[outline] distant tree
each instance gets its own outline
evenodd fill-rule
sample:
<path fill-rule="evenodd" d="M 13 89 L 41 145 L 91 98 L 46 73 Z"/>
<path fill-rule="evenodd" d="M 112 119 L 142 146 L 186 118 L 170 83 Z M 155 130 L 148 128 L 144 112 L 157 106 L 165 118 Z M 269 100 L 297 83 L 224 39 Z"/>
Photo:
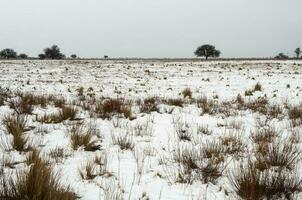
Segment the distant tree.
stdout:
<path fill-rule="evenodd" d="M 23 53 L 22 53 L 18 55 L 18 58 L 23 59 L 27 59 L 28 57 L 28 55 Z"/>
<path fill-rule="evenodd" d="M 106 55 L 104 55 L 104 59 L 108 59 L 108 56 Z"/>
<path fill-rule="evenodd" d="M 13 49 L 5 48 L 7 49 L 2 49 L 4 50 L 0 51 L 0 58 L 5 59 L 13 59 L 17 58 L 17 54 Z"/>
<path fill-rule="evenodd" d="M 203 46 L 198 47 L 194 53 L 197 57 L 205 57 L 206 59 L 206 60 L 210 57 L 219 57 L 221 53 L 220 51 L 215 48 L 215 46 L 207 44 L 205 45 L 201 45 Z"/>
<path fill-rule="evenodd" d="M 280 53 L 274 58 L 279 59 L 287 59 L 290 57 L 288 56 L 283 53 Z"/>
<path fill-rule="evenodd" d="M 44 52 L 45 58 L 50 59 L 61 59 L 65 58 L 65 55 L 61 53 L 60 49 L 57 45 L 53 45 L 52 47 L 44 49 Z"/>
<path fill-rule="evenodd" d="M 296 58 L 300 58 L 301 51 L 300 48 L 298 48 L 295 50 Z"/>
<path fill-rule="evenodd" d="M 78 57 L 77 56 L 76 54 L 72 54 L 70 57 L 74 59 Z"/>
<path fill-rule="evenodd" d="M 46 59 L 46 55 L 44 54 L 40 54 L 38 55 L 39 59 Z"/>

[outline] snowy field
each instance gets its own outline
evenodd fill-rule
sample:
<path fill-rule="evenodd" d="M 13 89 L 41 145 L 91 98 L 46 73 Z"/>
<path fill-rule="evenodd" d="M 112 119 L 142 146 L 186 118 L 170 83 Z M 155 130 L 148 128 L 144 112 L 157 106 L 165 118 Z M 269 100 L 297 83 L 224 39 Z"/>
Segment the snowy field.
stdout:
<path fill-rule="evenodd" d="M 228 61 L 196 62 L 132 61 L 95 61 L 91 60 L 47 61 L 34 60 L 22 61 L 0 61 L 0 168 L 1 184 L 5 185 L 5 181 L 14 180 L 7 187 L 18 184 L 18 180 L 30 181 L 25 178 L 38 164 L 36 153 L 57 178 L 60 187 L 75 193 L 76 198 L 83 200 L 116 200 L 120 199 L 147 200 L 164 200 L 261 199 L 302 199 L 301 175 L 302 171 L 301 152 L 302 122 L 302 61 Z M 2 185 L 0 195 L 5 196 Z"/>

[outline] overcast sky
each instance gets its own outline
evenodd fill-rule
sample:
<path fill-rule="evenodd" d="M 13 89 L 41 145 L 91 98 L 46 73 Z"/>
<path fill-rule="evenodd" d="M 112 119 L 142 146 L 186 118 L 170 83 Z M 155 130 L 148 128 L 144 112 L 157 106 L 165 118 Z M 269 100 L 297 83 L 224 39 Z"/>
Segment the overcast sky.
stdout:
<path fill-rule="evenodd" d="M 296 47 L 302 47 L 302 0 L 0 0 L 0 49 L 9 47 L 36 57 L 44 48 L 56 43 L 67 56 L 74 53 L 82 57 L 101 57 L 106 54 L 112 57 L 194 57 L 193 53 L 197 46 L 208 43 L 213 44 L 222 51 L 222 57 L 262 57 L 273 56 L 281 51 L 291 55 Z"/>

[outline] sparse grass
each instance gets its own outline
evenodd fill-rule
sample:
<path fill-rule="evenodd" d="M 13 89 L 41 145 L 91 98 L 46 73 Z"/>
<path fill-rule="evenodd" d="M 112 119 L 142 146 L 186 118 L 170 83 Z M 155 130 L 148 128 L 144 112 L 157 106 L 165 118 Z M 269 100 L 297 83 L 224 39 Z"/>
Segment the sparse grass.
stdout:
<path fill-rule="evenodd" d="M 199 134 L 212 135 L 213 133 L 213 131 L 207 126 L 202 125 L 198 125 L 197 129 L 197 133 Z"/>
<path fill-rule="evenodd" d="M 254 100 L 249 101 L 245 103 L 244 107 L 251 110 L 255 112 L 258 112 L 263 114 L 267 114 L 267 108 L 268 102 L 267 98 L 263 97 L 259 98 L 258 98 Z"/>
<path fill-rule="evenodd" d="M 202 182 L 206 183 L 210 182 L 215 184 L 216 180 L 220 177 L 222 176 L 223 169 L 220 163 L 213 163 L 210 159 L 204 166 L 199 169 L 201 170 L 199 170 L 202 176 Z"/>
<path fill-rule="evenodd" d="M 76 150 L 80 148 L 81 147 L 83 147 L 85 151 L 95 151 L 100 149 L 100 145 L 99 145 L 97 140 L 94 137 L 93 132 L 91 128 L 88 128 L 88 130 L 86 130 L 82 127 L 77 126 L 73 126 L 71 129 L 70 133 L 71 145 L 74 150 Z"/>
<path fill-rule="evenodd" d="M 0 199 L 11 200 L 21 200 L 25 199 L 38 200 L 55 200 L 53 199 L 62 200 L 74 200 L 78 198 L 76 196 L 69 186 L 65 187 L 60 182 L 58 174 L 53 172 L 51 166 L 47 164 L 41 159 L 35 159 L 33 163 L 29 166 L 29 171 L 25 170 L 17 173 L 17 178 L 10 177 L 6 179 L 2 176 L 0 187 Z"/>
<path fill-rule="evenodd" d="M 11 134 L 13 137 L 12 145 L 15 150 L 19 151 L 23 151 L 27 150 L 26 144 L 28 143 L 28 140 L 24 135 L 26 123 L 26 117 L 21 116 L 17 117 L 12 115 L 11 116 L 5 117 L 3 121 L 3 123 L 6 129 L 7 133 Z"/>
<path fill-rule="evenodd" d="M 274 141 L 268 146 L 268 150 L 264 155 L 260 152 L 257 156 L 257 162 L 256 162 L 260 168 L 264 169 L 268 169 L 272 167 L 278 167 L 281 169 L 286 169 L 291 170 L 295 169 L 298 160 L 301 153 L 296 145 L 289 140 L 277 140 L 279 141 Z"/>
<path fill-rule="evenodd" d="M 174 126 L 175 132 L 179 140 L 186 141 L 191 141 L 193 136 L 192 135 L 192 130 L 191 130 L 189 125 L 188 123 L 179 121 L 180 122 L 175 123 Z"/>
<path fill-rule="evenodd" d="M 250 160 L 247 166 L 238 166 L 229 176 L 230 182 L 238 196 L 244 199 L 252 200 L 265 199 L 278 199 L 284 197 L 287 199 L 292 199 L 294 194 L 301 191 L 302 182 L 299 176 L 293 173 L 284 171 L 278 173 L 265 170 L 266 171 L 260 172 Z"/>
<path fill-rule="evenodd" d="M 254 87 L 254 91 L 262 91 L 262 85 L 258 82 Z"/>
<path fill-rule="evenodd" d="M 210 99 L 209 100 L 206 96 L 202 96 L 196 100 L 197 106 L 197 107 L 201 109 L 201 113 L 202 115 L 207 114 L 211 115 L 212 114 L 220 112 L 225 112 L 227 111 L 227 107 L 226 106 L 223 110 L 220 105 L 217 101 Z"/>
<path fill-rule="evenodd" d="M 112 99 L 110 98 L 97 103 L 95 111 L 101 118 L 106 119 L 110 119 L 115 115 L 123 116 L 123 117 L 132 119 L 132 103 L 129 101 L 124 100 L 126 99 Z"/>
<path fill-rule="evenodd" d="M 171 98 L 164 100 L 165 103 L 172 106 L 183 107 L 184 105 L 184 100 L 181 98 Z"/>
<path fill-rule="evenodd" d="M 125 134 L 119 133 L 121 134 L 116 134 L 112 133 L 111 135 L 112 141 L 114 145 L 118 145 L 119 146 L 121 150 L 133 150 L 134 148 L 134 143 L 133 138 L 130 134 L 124 133 Z"/>
<path fill-rule="evenodd" d="M 236 134 L 230 134 L 225 136 L 221 138 L 221 142 L 224 147 L 225 147 L 224 152 L 230 154 L 236 154 L 244 152 L 244 149 L 245 147 L 242 142 L 241 139 L 240 135 L 235 133 Z"/>
<path fill-rule="evenodd" d="M 139 106 L 140 112 L 145 113 L 149 113 L 154 111 L 158 111 L 158 107 L 157 109 L 159 99 L 156 97 L 149 97 L 145 99 L 144 98 L 142 102 L 140 102 Z"/>
<path fill-rule="evenodd" d="M 57 163 L 60 162 L 64 161 L 63 160 L 66 156 L 64 150 L 64 148 L 56 147 L 56 148 L 50 151 L 49 154 L 50 158 L 54 159 Z"/>
<path fill-rule="evenodd" d="M 67 119 L 74 120 L 76 117 L 78 111 L 76 107 L 72 106 L 63 106 L 59 114 L 61 122 L 62 121 L 67 120 Z"/>
<path fill-rule="evenodd" d="M 137 136 L 141 136 L 141 137 L 145 136 L 149 136 L 149 137 L 153 135 L 153 125 L 150 118 L 142 122 L 138 122 L 133 126 L 129 128 L 132 130 L 130 130 L 133 134 L 133 135 Z"/>
<path fill-rule="evenodd" d="M 214 183 L 222 174 L 223 170 L 222 165 L 222 161 L 218 162 L 214 157 L 208 158 L 204 157 L 204 153 L 200 149 L 195 147 L 191 145 L 182 145 L 179 143 L 176 148 L 173 155 L 173 160 L 178 163 L 177 167 L 176 182 L 191 184 L 196 180 L 206 183 L 210 182 Z"/>
<path fill-rule="evenodd" d="M 185 88 L 181 93 L 185 99 L 187 96 L 190 100 L 192 97 L 192 92 L 190 88 Z"/>
<path fill-rule="evenodd" d="M 300 106 L 290 106 L 288 112 L 289 119 L 291 119 L 293 123 L 294 126 L 298 126 L 298 125 L 302 124 L 302 105 L 298 105 Z"/>
<path fill-rule="evenodd" d="M 94 172 L 96 171 L 95 169 L 94 162 L 92 161 L 86 161 L 81 167 L 80 169 L 79 167 L 79 173 L 82 179 L 85 180 L 91 180 L 93 179 L 98 175 Z"/>
<path fill-rule="evenodd" d="M 211 159 L 216 162 L 213 163 L 215 164 L 219 164 L 218 163 L 224 162 L 223 152 L 224 154 L 225 150 L 225 148 L 222 144 L 221 141 L 217 140 L 212 140 L 214 141 L 208 141 L 203 145 L 201 150 L 204 158 Z"/>
<path fill-rule="evenodd" d="M 64 121 L 69 119 L 70 120 L 75 120 L 78 111 L 76 107 L 68 106 L 63 106 L 59 112 L 58 113 L 46 114 L 44 116 L 36 118 L 38 119 L 36 120 L 42 123 L 60 123 Z"/>

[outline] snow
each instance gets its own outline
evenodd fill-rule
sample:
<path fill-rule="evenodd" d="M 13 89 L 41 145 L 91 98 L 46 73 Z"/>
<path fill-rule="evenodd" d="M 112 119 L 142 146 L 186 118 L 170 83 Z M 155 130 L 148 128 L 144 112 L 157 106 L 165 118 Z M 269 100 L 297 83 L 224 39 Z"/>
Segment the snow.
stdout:
<path fill-rule="evenodd" d="M 196 199 L 237 199 L 227 179 L 227 170 L 218 180 L 216 184 L 196 182 L 189 184 L 176 183 L 168 173 L 173 173 L 159 161 L 168 162 L 167 158 L 175 148 L 176 134 L 175 136 L 173 121 L 178 120 L 189 124 L 196 131 L 198 125 L 209 128 L 214 134 L 201 136 L 196 140 L 201 142 L 199 145 L 234 131 L 233 126 L 238 121 L 243 127 L 238 131 L 245 145 L 251 148 L 249 136 L 251 131 L 255 130 L 255 117 L 261 117 L 259 113 L 252 113 L 248 111 L 238 111 L 237 116 L 213 115 L 207 114 L 200 116 L 200 110 L 194 105 L 187 105 L 183 108 L 175 107 L 172 113 L 164 113 L 153 112 L 149 114 L 135 113 L 137 119 L 131 121 L 127 119 L 118 119 L 120 124 L 118 128 L 113 125 L 114 119 L 108 120 L 90 117 L 85 111 L 81 111 L 80 116 L 85 118 L 84 123 L 95 123 L 102 149 L 95 152 L 86 152 L 81 148 L 76 151 L 72 151 L 67 128 L 68 124 L 43 124 L 30 120 L 30 125 L 47 131 L 37 134 L 34 129 L 27 132 L 28 137 L 32 138 L 36 147 L 46 153 L 58 147 L 64 148 L 66 156 L 61 163 L 56 163 L 55 168 L 60 174 L 64 184 L 69 184 L 83 200 L 90 200 L 105 199 L 103 187 L 104 181 L 108 181 L 110 185 L 107 191 L 114 192 L 114 188 L 120 187 L 125 199 L 139 199 L 145 194 L 151 199 L 179 200 Z M 302 101 L 302 61 L 228 61 L 192 62 L 136 61 L 101 61 L 97 60 L 81 61 L 42 61 L 38 60 L 18 61 L 0 61 L 0 88 L 9 88 L 13 91 L 31 92 L 35 94 L 52 94 L 66 98 L 71 101 L 77 99 L 77 89 L 83 86 L 85 93 L 91 86 L 96 97 L 123 97 L 135 101 L 139 99 L 156 96 L 167 98 L 182 97 L 180 93 L 185 88 L 190 88 L 195 98 L 205 96 L 212 98 L 218 95 L 218 101 L 233 101 L 239 93 L 244 97 L 244 91 L 252 89 L 258 81 L 262 86 L 264 90 L 255 92 L 253 96 L 244 98 L 252 99 L 266 95 L 270 103 L 282 104 L 286 101 L 290 104 L 296 105 Z M 97 177 L 93 180 L 81 180 L 78 170 L 84 162 L 97 156 L 102 150 L 108 155 L 108 171 L 112 174 L 111 178 Z M 147 121 L 153 134 L 133 137 L 135 146 L 133 150 L 120 150 L 118 146 L 113 144 L 112 135 L 127 132 L 129 128 Z M 9 153 L 0 147 L 1 155 L 7 155 L 15 161 L 25 161 L 25 155 L 14 151 Z M 287 131 L 288 120 L 286 117 L 281 120 L 275 119 L 270 122 L 277 125 L 283 131 Z M 38 115 L 45 113 L 52 113 L 56 111 L 55 107 L 49 106 L 45 108 L 36 107 L 34 113 Z M 0 106 L 0 120 L 13 111 L 7 106 Z M 0 125 L 0 137 L 2 141 L 6 137 L 3 125 Z M 236 164 L 229 157 L 225 163 L 232 162 L 226 169 L 231 169 Z M 166 105 L 160 105 L 164 108 L 170 108 Z M 138 170 L 142 170 L 141 176 Z"/>

